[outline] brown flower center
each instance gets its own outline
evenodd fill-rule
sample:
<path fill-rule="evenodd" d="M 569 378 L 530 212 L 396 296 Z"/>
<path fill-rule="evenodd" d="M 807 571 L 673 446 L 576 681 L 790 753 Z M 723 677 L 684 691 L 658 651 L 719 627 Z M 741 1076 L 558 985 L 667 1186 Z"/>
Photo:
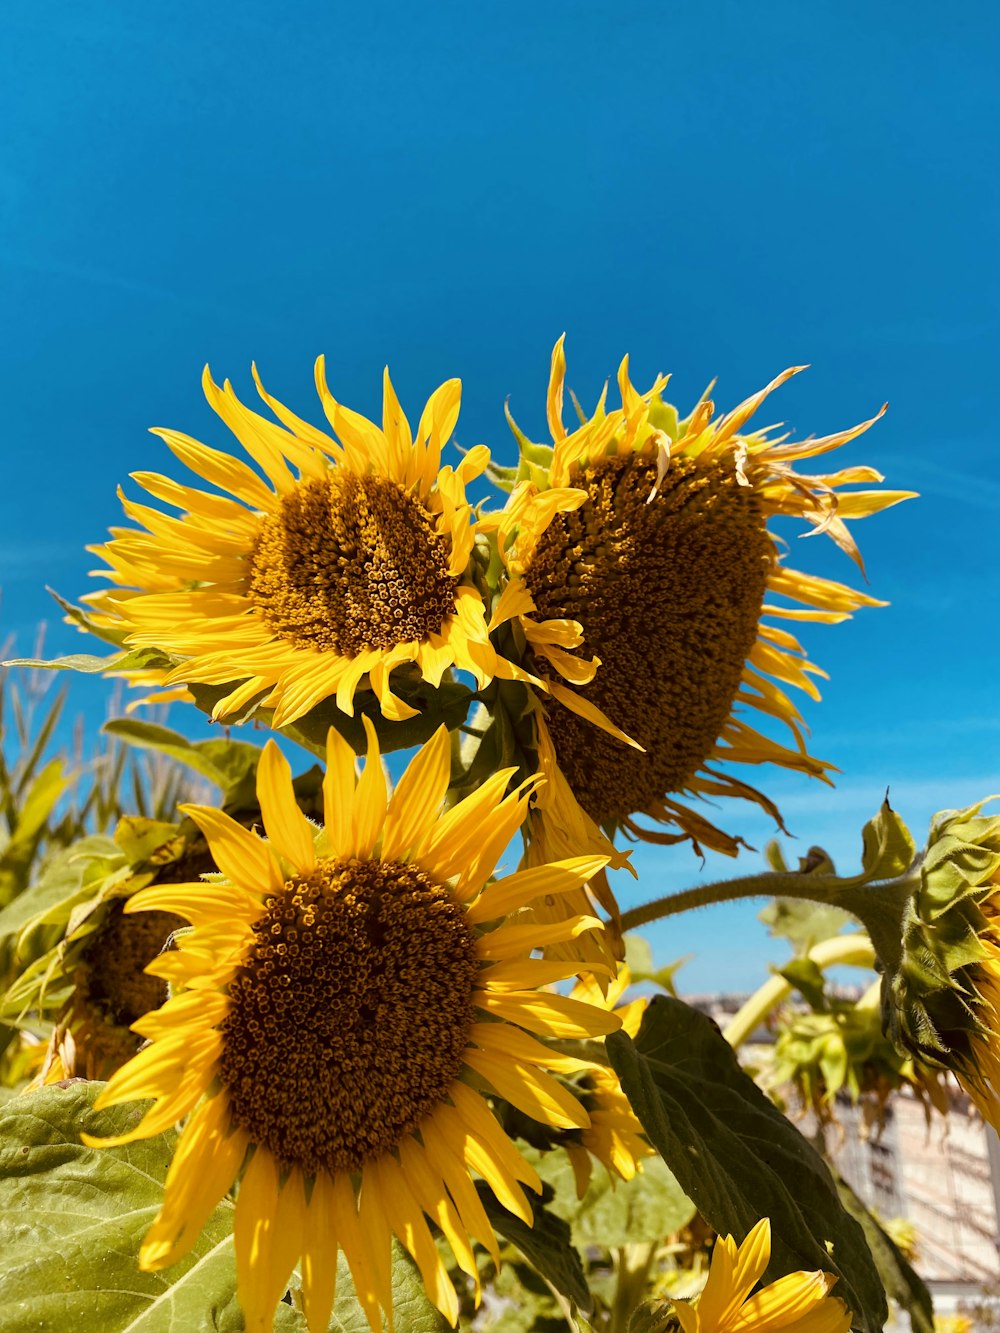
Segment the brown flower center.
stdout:
<path fill-rule="evenodd" d="M 160 978 L 146 975 L 143 970 L 162 950 L 172 932 L 188 924 L 180 917 L 170 912 L 153 911 L 125 914 L 123 910 L 124 898 L 110 905 L 106 920 L 95 933 L 83 955 L 87 1000 L 98 1008 L 107 1020 L 120 1027 L 128 1027 L 143 1015 L 161 1006 L 167 999 L 166 985 Z"/>
<path fill-rule="evenodd" d="M 366 1161 L 390 1151 L 442 1101 L 459 1072 L 475 1011 L 473 997 L 479 968 L 474 930 L 453 894 L 414 866 L 393 862 L 322 859 L 310 875 L 290 880 L 254 925 L 254 943 L 230 988 L 231 1010 L 221 1026 L 224 1038 L 220 1072 L 237 1122 L 286 1167 L 297 1166 L 308 1172 L 356 1170 Z"/>
<path fill-rule="evenodd" d="M 656 478 L 656 464 L 640 455 L 608 458 L 576 470 L 569 483 L 588 492 L 588 500 L 575 512 L 558 514 L 539 541 L 525 575 L 540 619 L 567 617 L 581 622 L 586 639 L 582 653 L 598 655 L 602 663 L 592 684 L 582 691 L 619 727 L 645 747 L 645 754 L 620 743 L 564 708 L 551 709 L 549 724 L 558 761 L 582 807 L 599 823 L 618 821 L 683 786 L 711 753 L 733 703 L 746 657 L 754 643 L 773 550 L 756 492 L 738 484 L 733 467 L 674 458 L 653 500 L 647 503 Z"/>
<path fill-rule="evenodd" d="M 383 650 L 439 632 L 447 617 L 454 613 L 457 579 L 448 572 L 448 540 L 437 532 L 431 514 L 403 486 L 385 477 L 360 476 L 334 468 L 327 478 L 305 480 L 282 498 L 278 510 L 265 518 L 250 558 L 249 598 L 274 634 L 298 646 L 354 656 L 367 649 Z"/>

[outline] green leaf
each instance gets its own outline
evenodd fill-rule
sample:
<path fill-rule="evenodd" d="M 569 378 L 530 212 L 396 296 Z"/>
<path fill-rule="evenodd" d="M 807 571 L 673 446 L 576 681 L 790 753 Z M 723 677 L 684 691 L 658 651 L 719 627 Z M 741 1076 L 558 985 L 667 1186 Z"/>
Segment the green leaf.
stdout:
<path fill-rule="evenodd" d="M 0 906 L 4 906 L 23 893 L 28 884 L 40 841 L 45 833 L 50 815 L 69 785 L 69 775 L 61 759 L 53 759 L 41 770 L 18 808 L 16 825 L 0 856 Z"/>
<path fill-rule="evenodd" d="M 163 753 L 196 771 L 225 792 L 234 787 L 249 773 L 254 772 L 261 753 L 260 748 L 246 742 L 223 740 L 196 743 L 168 727 L 131 718 L 118 718 L 105 723 L 103 731 L 133 745 Z"/>
<path fill-rule="evenodd" d="M 894 878 L 910 868 L 915 854 L 915 845 L 907 827 L 900 816 L 893 810 L 886 797 L 877 815 L 864 826 L 862 864 L 867 878 L 877 880 Z"/>
<path fill-rule="evenodd" d="M 853 918 L 846 912 L 835 906 L 819 904 L 803 900 L 778 897 L 763 908 L 758 917 L 769 928 L 770 935 L 789 939 L 799 955 L 808 953 L 817 943 L 836 936 Z"/>
<path fill-rule="evenodd" d="M 76 1326 L 111 1333 L 162 1333 L 169 1329 L 215 1329 L 222 1333 L 239 1333 L 244 1324 L 235 1296 L 235 1267 L 232 1249 L 232 1205 L 224 1201 L 214 1210 L 192 1252 L 173 1267 L 158 1273 L 142 1273 L 136 1264 L 139 1244 L 162 1204 L 163 1184 L 176 1139 L 174 1132 L 118 1148 L 94 1150 L 80 1143 L 80 1132 L 108 1135 L 128 1131 L 146 1108 L 133 1106 L 97 1113 L 92 1105 L 103 1084 L 74 1083 L 16 1097 L 0 1108 L 0 1251 L 4 1256 L 4 1308 L 9 1327 L 52 1329 Z M 285 1326 L 304 1330 L 304 1319 Z"/>
<path fill-rule="evenodd" d="M 418 1269 L 404 1249 L 394 1240 L 392 1256 L 391 1279 L 395 1329 L 411 1333 L 451 1333 L 451 1326 L 427 1297 Z M 349 1268 L 345 1257 L 341 1252 L 337 1257 L 338 1268 L 335 1302 L 328 1333 L 370 1333 L 370 1326 L 366 1315 L 356 1296 Z"/>
<path fill-rule="evenodd" d="M 72 670 L 87 674 L 95 674 L 109 670 L 123 662 L 126 654 L 117 653 L 106 657 L 100 657 L 90 654 L 75 654 L 52 660 L 38 659 L 14 659 L 0 663 L 4 667 L 19 667 L 54 670 Z"/>
<path fill-rule="evenodd" d="M 934 1315 L 931 1295 L 925 1283 L 914 1270 L 902 1252 L 843 1178 L 836 1176 L 838 1190 L 844 1207 L 862 1226 L 870 1249 L 888 1295 L 905 1309 L 909 1315 L 913 1333 L 934 1333 Z"/>
<path fill-rule="evenodd" d="M 572 1244 L 582 1250 L 591 1246 L 612 1249 L 638 1242 L 657 1242 L 686 1226 L 697 1211 L 665 1163 L 658 1157 L 645 1158 L 641 1169 L 631 1181 L 618 1180 L 602 1167 L 596 1168 L 583 1199 L 577 1197 L 573 1171 L 566 1153 L 557 1151 L 528 1155 L 542 1178 L 555 1192 L 551 1208 L 570 1224 Z"/>
<path fill-rule="evenodd" d="M 534 1223 L 530 1228 L 520 1219 L 503 1208 L 484 1184 L 477 1184 L 477 1190 L 495 1231 L 517 1248 L 532 1267 L 559 1293 L 587 1315 L 592 1311 L 592 1299 L 579 1255 L 571 1242 L 570 1226 L 565 1220 L 548 1210 L 540 1200 L 532 1200 Z"/>
<path fill-rule="evenodd" d="M 740 1067 L 734 1053 L 711 1019 L 677 1000 L 660 995 L 649 1003 L 636 1043 L 620 1031 L 607 1038 L 607 1051 L 624 1089 L 649 1138 L 707 1221 L 719 1232 L 742 1240 L 761 1217 L 770 1217 L 772 1230 L 771 1280 L 798 1269 L 822 1269 L 841 1277 L 837 1292 L 854 1312 L 855 1326 L 872 1333 L 882 1328 L 887 1312 L 883 1287 L 861 1228 L 842 1206 L 829 1170 L 798 1130 L 778 1111 Z"/>
<path fill-rule="evenodd" d="M 232 1234 L 234 1205 L 224 1199 L 213 1212 L 191 1254 L 159 1273 L 140 1272 L 137 1259 L 140 1242 L 163 1202 L 163 1185 L 178 1137 L 175 1131 L 117 1148 L 91 1149 L 79 1142 L 82 1131 L 104 1137 L 128 1131 L 144 1113 L 146 1103 L 96 1112 L 92 1104 L 105 1084 L 78 1081 L 19 1096 L 0 1106 L 0 1250 L 4 1265 L 4 1327 L 45 1330 L 73 1327 L 110 1333 L 175 1333 L 242 1333 L 245 1324 L 237 1300 Z M 397 1244 L 393 1251 L 392 1280 L 396 1327 L 419 1333 L 441 1333 L 449 1326 L 426 1297 L 417 1268 Z M 331 1253 L 330 1262 L 338 1261 L 337 1295 L 330 1327 L 331 1333 L 369 1333 L 368 1321 L 356 1297 L 345 1257 Z M 275 1318 L 276 1333 L 305 1333 L 305 1317 L 290 1304 L 280 1303 Z"/>

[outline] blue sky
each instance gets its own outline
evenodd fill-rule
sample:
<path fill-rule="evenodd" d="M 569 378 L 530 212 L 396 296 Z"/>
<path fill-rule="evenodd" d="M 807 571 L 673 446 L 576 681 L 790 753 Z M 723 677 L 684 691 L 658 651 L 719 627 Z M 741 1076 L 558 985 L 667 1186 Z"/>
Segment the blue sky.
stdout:
<path fill-rule="evenodd" d="M 686 408 L 714 375 L 719 406 L 730 406 L 791 363 L 812 363 L 764 414 L 808 435 L 852 424 L 890 400 L 888 417 L 843 453 L 843 463 L 868 462 L 924 497 L 858 526 L 873 591 L 893 605 L 803 636 L 829 677 L 822 705 L 806 707 L 816 751 L 844 770 L 836 792 L 760 773 L 802 843 L 825 842 L 846 867 L 885 788 L 919 829 L 932 811 L 1000 789 L 994 611 L 999 494 L 992 408 L 998 352 L 998 12 L 994 3 L 799 3 L 318 5 L 77 5 L 7 6 L 0 63 L 0 120 L 13 130 L 0 148 L 0 261 L 7 335 L 0 370 L 5 416 L 0 562 L 3 626 L 27 650 L 38 620 L 48 617 L 54 651 L 84 646 L 53 614 L 44 583 L 77 597 L 94 562 L 81 550 L 120 518 L 114 489 L 132 469 L 165 467 L 170 455 L 145 428 L 165 424 L 222 445 L 225 438 L 198 389 L 203 362 L 247 391 L 252 358 L 272 391 L 315 420 L 311 363 L 325 351 L 333 390 L 356 409 L 375 413 L 386 360 L 404 405 L 415 412 L 440 380 L 458 374 L 465 384 L 458 439 L 511 452 L 501 412 L 505 396 L 528 433 L 542 436 L 548 353 L 559 332 L 568 331 L 569 382 L 587 403 L 629 350 L 638 383 L 671 370 L 673 398 Z M 697 952 L 683 979 L 692 990 L 755 984 L 768 955 L 750 908 L 716 909 L 653 933 L 659 959 Z M 730 869 L 643 849 L 642 897 Z M 796 565 L 849 581 L 853 568 L 829 543 L 791 539 Z M 762 846 L 769 830 L 747 810 L 731 809 L 726 824 Z"/>

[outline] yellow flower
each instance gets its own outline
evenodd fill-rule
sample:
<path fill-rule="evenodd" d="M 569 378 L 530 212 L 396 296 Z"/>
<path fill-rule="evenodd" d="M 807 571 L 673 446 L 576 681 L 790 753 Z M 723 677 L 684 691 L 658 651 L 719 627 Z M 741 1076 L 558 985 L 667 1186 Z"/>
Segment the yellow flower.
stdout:
<path fill-rule="evenodd" d="M 784 1333 L 848 1333 L 853 1315 L 840 1299 L 827 1295 L 837 1279 L 823 1271 L 799 1271 L 778 1279 L 751 1296 L 750 1291 L 763 1275 L 771 1256 L 770 1221 L 766 1218 L 759 1221 L 739 1247 L 731 1236 L 720 1237 L 714 1248 L 709 1275 L 704 1289 L 695 1302 L 676 1300 L 672 1304 L 684 1333 L 766 1333 L 780 1329 Z"/>
<path fill-rule="evenodd" d="M 807 754 L 798 711 L 784 690 L 791 685 L 818 699 L 811 675 L 819 674 L 792 634 L 761 619 L 840 622 L 858 607 L 882 604 L 848 587 L 786 568 L 767 523 L 778 516 L 803 518 L 862 563 L 844 520 L 866 516 L 906 498 L 911 493 L 868 490 L 837 494 L 842 485 L 883 480 L 873 468 L 855 467 L 815 477 L 796 474 L 792 462 L 827 452 L 865 432 L 872 421 L 821 439 L 790 443 L 767 432 L 739 433 L 766 396 L 800 368 L 790 369 L 727 415 L 713 418 L 713 403 L 704 398 L 685 421 L 660 396 L 662 377 L 643 395 L 630 383 L 627 356 L 617 375 L 623 407 L 608 412 L 602 397 L 594 414 L 570 434 L 562 422 L 565 363 L 562 338 L 553 351 L 547 415 L 555 447 L 549 453 L 523 442 L 526 474 L 493 524 L 509 580 L 501 606 L 523 631 L 528 666 L 545 681 L 556 706 L 544 703 L 557 761 L 581 807 L 595 824 L 659 842 L 694 841 L 734 855 L 739 844 L 676 797 L 748 797 L 779 819 L 771 800 L 715 765 L 773 763 L 824 779 L 829 766 Z M 537 623 L 569 626 L 600 665 L 582 664 L 578 697 L 552 681 L 553 672 L 571 680 L 577 645 L 538 640 Z M 757 731 L 740 715 L 750 709 L 786 724 L 795 745 L 783 745 Z M 651 832 L 633 821 L 637 813 L 680 828 L 680 833 Z M 632 740 L 631 746 L 590 724 L 603 718 Z"/>
<path fill-rule="evenodd" d="M 653 1151 L 614 1070 L 606 1066 L 596 1065 L 586 1075 L 583 1085 L 585 1089 L 584 1101 L 590 1115 L 590 1124 L 581 1130 L 567 1132 L 564 1145 L 574 1171 L 578 1196 L 583 1198 L 592 1174 L 591 1156 L 596 1157 L 613 1177 L 630 1181 L 641 1168 L 641 1159 Z M 606 992 L 591 975 L 579 978 L 571 993 L 572 997 L 613 1011 L 621 1021 L 623 1031 L 633 1038 L 637 1035 L 648 1000 L 640 998 L 623 1005 L 618 1002 L 631 983 L 629 967 L 623 965 Z"/>
<path fill-rule="evenodd" d="M 617 1016 L 544 988 L 580 969 L 581 961 L 549 962 L 530 958 L 533 949 L 593 927 L 589 916 L 541 929 L 522 912 L 538 895 L 572 892 L 601 866 L 600 858 L 582 857 L 489 880 L 493 867 L 521 824 L 535 777 L 503 796 L 514 769 L 494 773 L 476 792 L 439 816 L 450 777 L 450 736 L 443 726 L 418 753 L 388 799 L 374 725 L 365 717 L 369 743 L 364 773 L 356 779 L 352 752 L 333 729 L 328 738 L 324 828 L 319 837 L 294 802 L 288 765 L 273 741 L 262 754 L 257 787 L 266 840 L 210 808 L 185 807 L 204 834 L 224 880 L 147 888 L 130 900 L 128 910 L 177 911 L 194 927 L 149 969 L 172 984 L 171 1000 L 135 1025 L 152 1043 L 113 1077 L 97 1105 L 156 1099 L 136 1129 L 113 1143 L 154 1135 L 189 1114 L 168 1178 L 164 1204 L 140 1251 L 144 1269 L 167 1267 L 189 1250 L 214 1206 L 242 1171 L 234 1221 L 238 1287 L 248 1330 L 266 1330 L 298 1260 L 309 1333 L 326 1330 L 334 1297 L 337 1249 L 344 1251 L 373 1330 L 391 1309 L 390 1242 L 393 1233 L 414 1257 L 433 1303 L 455 1324 L 459 1303 L 427 1221 L 439 1227 L 460 1266 L 479 1286 L 470 1237 L 498 1258 L 497 1242 L 471 1179 L 480 1175 L 504 1206 L 530 1224 L 533 1216 L 523 1187 L 540 1190 L 539 1177 L 509 1141 L 478 1088 L 484 1087 L 552 1129 L 586 1128 L 589 1116 L 574 1095 L 550 1073 L 575 1075 L 590 1065 L 548 1047 L 544 1038 L 594 1038 L 619 1028 Z"/>
<path fill-rule="evenodd" d="M 2 1002 L 2 1017 L 18 1022 L 52 1018 L 54 1026 L 39 1067 L 36 1085 L 73 1077 L 104 1080 L 138 1052 L 141 1042 L 130 1024 L 163 1003 L 168 994 L 165 982 L 143 970 L 166 947 L 172 932 L 187 925 L 181 917 L 168 912 L 149 912 L 134 916 L 124 910 L 129 896 L 152 883 L 177 882 L 216 868 L 198 830 L 136 817 L 121 819 L 114 840 L 97 839 L 66 849 L 46 871 L 54 885 L 76 882 L 61 902 L 49 902 L 23 925 L 19 940 L 28 953 L 27 964 L 10 985 Z M 31 958 L 32 941 L 44 930 L 64 926 L 64 936 L 45 952 Z M 45 895 L 46 875 L 39 885 Z"/>
<path fill-rule="evenodd" d="M 460 381 L 450 379 L 431 395 L 414 436 L 385 371 L 382 428 L 340 404 L 329 392 L 322 357 L 315 368 L 319 395 L 339 442 L 300 419 L 265 391 L 254 369 L 258 392 L 286 429 L 243 406 L 228 383 L 217 387 L 206 368 L 202 383 L 209 402 L 267 479 L 242 461 L 172 430 L 156 430 L 179 459 L 223 495 L 181 484 L 154 472 L 132 474 L 155 499 L 182 512 L 179 518 L 121 497 L 126 514 L 144 528 L 112 530 L 112 540 L 92 549 L 108 563 L 114 588 L 87 596 L 97 625 L 121 632 L 130 648 L 155 648 L 176 661 L 173 669 L 143 668 L 127 672 L 133 681 L 181 688 L 194 684 L 229 687 L 214 706 L 213 717 L 230 717 L 256 702 L 274 710 L 273 726 L 289 725 L 327 697 L 351 714 L 356 689 L 366 678 L 388 720 L 405 719 L 417 711 L 390 688 L 390 673 L 401 667 L 436 688 L 449 667 L 472 672 L 481 688 L 504 669 L 489 641 L 484 600 L 469 571 L 476 531 L 464 487 L 486 467 L 490 456 L 483 445 L 469 451 L 456 469 L 440 466 L 440 455 L 459 417 Z"/>

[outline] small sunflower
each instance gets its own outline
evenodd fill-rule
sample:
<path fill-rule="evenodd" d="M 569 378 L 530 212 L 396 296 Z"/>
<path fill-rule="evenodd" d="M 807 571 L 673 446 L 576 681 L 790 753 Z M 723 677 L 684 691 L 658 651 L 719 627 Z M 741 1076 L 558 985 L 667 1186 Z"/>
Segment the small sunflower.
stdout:
<path fill-rule="evenodd" d="M 476 531 L 464 487 L 487 467 L 490 455 L 483 445 L 468 451 L 457 468 L 439 466 L 441 453 L 457 422 L 461 382 L 449 379 L 430 396 L 414 436 L 385 371 L 382 427 L 340 404 L 329 392 L 322 357 L 316 362 L 316 386 L 337 441 L 300 419 L 265 391 L 254 369 L 257 390 L 282 427 L 241 404 L 228 381 L 220 388 L 205 369 L 202 383 L 209 403 L 260 469 L 172 430 L 154 430 L 185 465 L 217 491 L 200 490 L 151 471 L 131 474 L 151 496 L 181 512 L 179 518 L 121 496 L 123 508 L 139 529 L 112 529 L 112 540 L 91 549 L 106 561 L 113 588 L 86 596 L 95 626 L 120 635 L 131 649 L 157 649 L 175 665 L 130 668 L 130 680 L 179 690 L 194 684 L 228 688 L 214 705 L 213 718 L 233 717 L 256 702 L 273 710 L 272 726 L 287 726 L 329 697 L 350 715 L 356 690 L 367 681 L 388 720 L 411 718 L 417 711 L 389 685 L 393 670 L 404 667 L 434 688 L 452 666 L 473 673 L 481 688 L 502 669 L 488 638 L 484 598 L 469 569 Z"/>
<path fill-rule="evenodd" d="M 132 917 L 124 911 L 129 896 L 151 883 L 183 880 L 216 868 L 204 840 L 195 828 L 130 817 L 121 820 L 115 839 L 92 838 L 84 847 L 73 846 L 51 868 L 51 884 L 62 883 L 72 862 L 80 882 L 58 905 L 50 902 L 22 928 L 21 937 L 30 952 L 32 937 L 53 927 L 64 927 L 63 937 L 25 966 L 3 997 L 3 1017 L 36 1027 L 43 1020 L 54 1024 L 35 1082 L 36 1086 L 70 1077 L 105 1079 L 137 1053 L 142 1040 L 131 1029 L 132 1023 L 163 1003 L 168 996 L 165 982 L 144 972 L 147 965 L 166 947 L 173 932 L 187 924 L 180 916 L 162 911 Z"/>
<path fill-rule="evenodd" d="M 699 1297 L 692 1302 L 677 1299 L 671 1303 L 683 1333 L 770 1333 L 777 1330 L 787 1333 L 848 1333 L 853 1317 L 844 1302 L 828 1294 L 838 1279 L 822 1271 L 790 1273 L 751 1295 L 751 1291 L 767 1269 L 771 1253 L 770 1222 L 766 1218 L 757 1223 L 740 1246 L 732 1236 L 720 1237 L 714 1248 L 707 1282 Z"/>
<path fill-rule="evenodd" d="M 150 887 L 131 898 L 127 911 L 176 911 L 194 927 L 148 969 L 171 984 L 172 998 L 134 1025 L 152 1043 L 111 1079 L 98 1107 L 152 1097 L 155 1103 L 132 1133 L 107 1143 L 149 1137 L 189 1115 L 167 1181 L 164 1206 L 143 1244 L 139 1261 L 146 1270 L 167 1267 L 190 1249 L 213 1207 L 239 1176 L 234 1237 L 239 1294 L 248 1330 L 266 1330 L 298 1260 L 309 1333 L 326 1330 L 334 1297 L 337 1249 L 343 1250 L 373 1330 L 391 1309 L 390 1238 L 395 1233 L 420 1268 L 430 1299 L 455 1324 L 459 1303 L 427 1221 L 440 1228 L 461 1268 L 479 1285 L 470 1236 L 498 1258 L 498 1245 L 470 1176 L 480 1175 L 504 1206 L 531 1225 L 533 1215 L 523 1188 L 541 1189 L 539 1178 L 508 1139 L 483 1098 L 495 1094 L 551 1129 L 586 1128 L 590 1118 L 576 1097 L 549 1072 L 575 1075 L 591 1066 L 545 1045 L 544 1038 L 596 1038 L 619 1028 L 619 1018 L 602 1008 L 543 989 L 583 964 L 531 959 L 532 949 L 594 926 L 588 917 L 540 930 L 523 912 L 539 895 L 572 892 L 600 867 L 600 859 L 582 857 L 489 880 L 495 863 L 521 825 L 535 777 L 504 796 L 514 769 L 499 771 L 466 799 L 439 815 L 450 776 L 450 736 L 443 726 L 418 753 L 388 799 L 374 726 L 366 716 L 367 762 L 359 779 L 348 744 L 332 729 L 328 738 L 324 829 L 320 834 L 294 803 L 287 762 L 270 741 L 259 764 L 257 789 L 267 841 L 209 807 L 185 807 L 206 837 L 223 881 Z"/>
<path fill-rule="evenodd" d="M 818 698 L 811 676 L 819 674 L 791 633 L 762 619 L 838 622 L 860 607 L 883 604 L 846 586 L 791 570 L 783 564 L 768 521 L 789 516 L 805 519 L 862 564 L 845 521 L 880 511 L 912 493 L 866 490 L 837 494 L 844 484 L 882 481 L 876 470 L 863 466 L 812 477 L 795 473 L 793 462 L 827 452 L 858 436 L 881 416 L 834 435 L 793 444 L 764 432 L 739 433 L 767 395 L 801 368 L 789 369 L 730 413 L 717 418 L 706 397 L 684 421 L 660 398 L 664 377 L 641 395 L 629 380 L 627 356 L 617 375 L 623 407 L 608 412 L 602 397 L 594 414 L 570 434 L 562 423 L 565 363 L 562 338 L 553 350 L 547 417 L 555 446 L 547 453 L 522 441 L 527 476 L 515 487 L 504 513 L 492 519 L 509 580 L 501 605 L 523 627 L 527 666 L 547 681 L 554 669 L 572 679 L 568 664 L 580 651 L 576 645 L 539 643 L 532 626 L 537 622 L 571 626 L 601 666 L 573 700 L 550 683 L 545 717 L 554 753 L 578 804 L 595 825 L 658 842 L 693 841 L 733 855 L 738 843 L 676 797 L 747 797 L 779 819 L 771 800 L 716 765 L 775 763 L 826 780 L 828 767 L 805 750 L 800 715 L 785 691 L 790 685 Z M 760 734 L 739 714 L 748 709 L 784 723 L 795 741 L 790 747 Z M 679 827 L 677 834 L 651 830 L 634 822 L 636 814 Z M 603 717 L 633 742 L 626 746 L 600 722 Z"/>
<path fill-rule="evenodd" d="M 651 1155 L 653 1151 L 614 1070 L 605 1066 L 595 1065 L 583 1078 L 584 1102 L 590 1117 L 590 1125 L 579 1131 L 568 1131 L 563 1142 L 574 1172 L 578 1196 L 582 1198 L 586 1192 L 592 1172 L 592 1157 L 600 1161 L 614 1179 L 631 1180 L 642 1168 L 642 1158 Z M 571 993 L 573 998 L 604 1007 L 616 1013 L 622 1024 L 621 1030 L 634 1038 L 638 1033 L 648 1001 L 641 997 L 624 1004 L 619 1003 L 632 981 L 628 966 L 622 965 L 606 993 L 593 976 L 584 976 L 578 979 Z"/>

